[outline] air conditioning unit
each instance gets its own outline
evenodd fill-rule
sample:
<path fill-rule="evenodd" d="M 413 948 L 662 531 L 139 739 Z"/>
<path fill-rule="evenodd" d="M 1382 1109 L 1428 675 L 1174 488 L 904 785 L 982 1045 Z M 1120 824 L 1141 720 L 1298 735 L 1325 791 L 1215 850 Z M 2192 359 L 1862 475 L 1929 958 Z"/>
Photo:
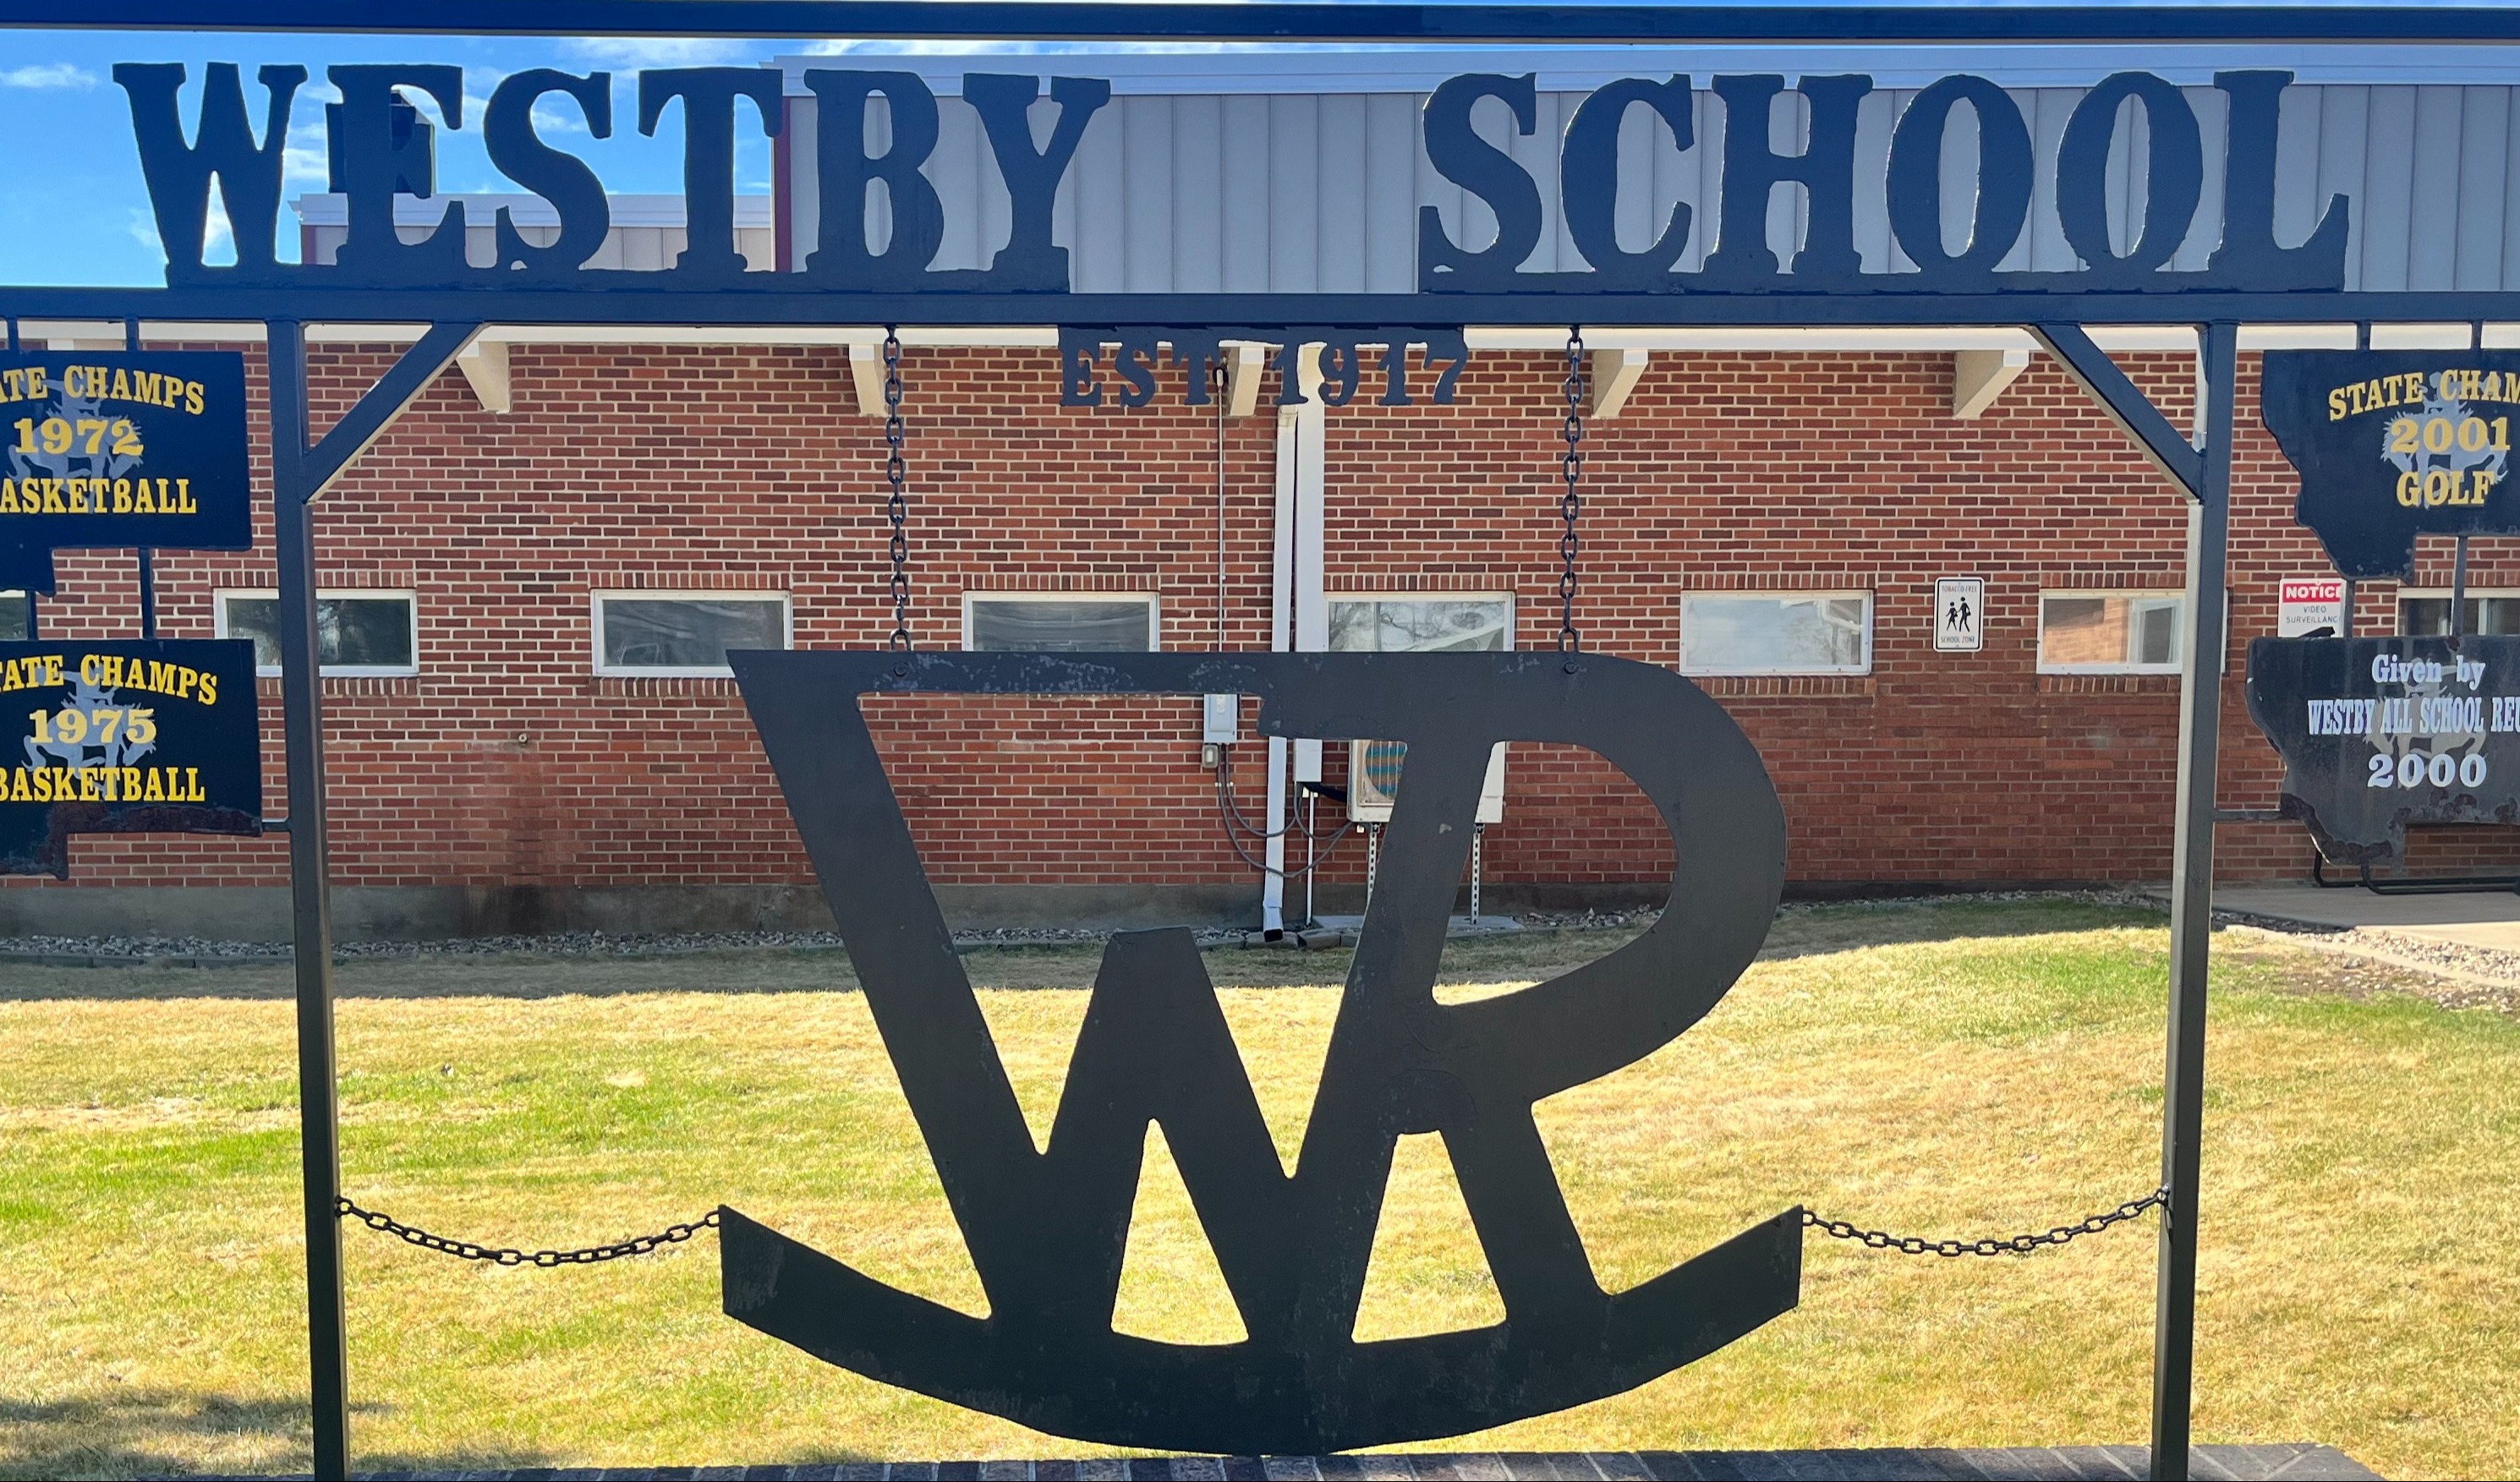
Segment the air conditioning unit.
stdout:
<path fill-rule="evenodd" d="M 1389 822 L 1405 757 L 1406 742 L 1362 740 L 1351 741 L 1347 808 L 1350 821 L 1377 825 Z M 1506 743 L 1494 746 L 1473 821 L 1482 826 L 1502 821 L 1505 796 Z"/>

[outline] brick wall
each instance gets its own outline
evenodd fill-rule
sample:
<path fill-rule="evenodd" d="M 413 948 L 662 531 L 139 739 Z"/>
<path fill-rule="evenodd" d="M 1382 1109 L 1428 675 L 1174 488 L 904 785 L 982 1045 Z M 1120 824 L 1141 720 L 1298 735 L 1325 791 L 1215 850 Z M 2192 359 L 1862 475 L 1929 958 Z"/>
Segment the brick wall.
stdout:
<path fill-rule="evenodd" d="M 588 593 L 597 588 L 768 588 L 791 592 L 799 647 L 867 648 L 887 632 L 880 422 L 855 416 L 840 348 L 515 347 L 513 415 L 486 416 L 451 373 L 424 394 L 319 507 L 320 584 L 419 591 L 422 674 L 326 682 L 337 879 L 347 884 L 759 884 L 811 877 L 731 681 L 594 676 Z M 2184 504 L 2053 366 L 2039 361 L 1977 422 L 1952 421 L 1947 355 L 1658 353 L 1619 419 L 1593 424 L 1587 472 L 1582 629 L 1594 650 L 1673 664 L 1685 589 L 1863 587 L 1877 594 L 1869 676 L 1705 681 L 1760 744 L 1785 801 L 1794 877 L 1808 881 L 2121 880 L 2167 875 L 2177 713 L 2175 676 L 2039 676 L 2035 598 L 2042 587 L 2172 589 L 2181 581 Z M 1156 592 L 1167 648 L 1207 648 L 1217 636 L 1218 418 L 1179 404 L 1178 370 L 1146 410 L 1061 408 L 1051 351 L 912 350 L 904 363 L 911 422 L 913 630 L 923 645 L 957 644 L 965 588 Z M 1222 840 L 1192 699 L 992 703 L 933 697 L 877 705 L 876 728 L 936 880 L 960 884 L 1252 880 Z M 1454 407 L 1352 405 L 1328 412 L 1328 590 L 1511 590 L 1525 647 L 1553 642 L 1559 443 L 1556 357 L 1488 352 L 1473 360 Z M 1512 755 L 1507 822 L 1490 831 L 1491 879 L 1581 883 L 1650 879 L 1667 867 L 1658 829 L 1632 786 L 1589 756 L 1526 745 Z M 2278 771 L 2240 704 L 2241 646 L 2273 628 L 2277 578 L 2328 569 L 2311 535 L 2291 523 L 2292 476 L 2256 420 L 2254 357 L 2243 362 L 2223 805 L 2271 806 Z M 1269 415 L 1224 422 L 1226 644 L 1267 647 L 1275 429 Z M 282 882 L 282 841 L 90 836 L 73 844 L 73 885 Z M 213 589 L 274 583 L 267 505 L 253 554 L 161 554 L 161 632 L 208 637 Z M 66 636 L 135 632 L 129 554 L 68 555 L 45 631 Z M 2294 825 L 2227 828 L 2220 862 L 2229 877 L 2300 876 L 2310 847 Z M 1931 651 L 1933 578 L 1988 579 L 1984 651 Z M 390 361 L 384 350 L 319 348 L 312 359 L 320 427 Z M 2176 422 L 2188 416 L 2192 361 L 2165 354 L 2126 362 Z M 2520 553 L 2490 539 L 2473 550 L 2474 585 L 2520 584 Z M 2421 849 L 2451 866 L 2497 857 L 2511 841 L 2471 831 Z M 281 812 L 277 683 L 264 682 L 269 788 Z M 2425 544 L 2423 581 L 2447 584 L 2448 542 Z M 1256 800 L 1259 747 L 1243 746 L 1237 784 Z M 1359 877 L 1363 853 L 1349 845 L 1328 877 Z M 2392 598 L 2366 588 L 2366 625 Z"/>

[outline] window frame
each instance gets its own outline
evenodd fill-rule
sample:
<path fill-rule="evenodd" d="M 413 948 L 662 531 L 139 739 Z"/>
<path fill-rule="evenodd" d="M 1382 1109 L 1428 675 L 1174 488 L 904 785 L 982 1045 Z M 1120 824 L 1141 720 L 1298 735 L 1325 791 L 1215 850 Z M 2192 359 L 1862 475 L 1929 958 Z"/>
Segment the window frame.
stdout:
<path fill-rule="evenodd" d="M 1148 652 L 1164 651 L 1160 593 L 1155 591 L 1102 591 L 996 589 L 965 588 L 960 597 L 960 647 L 962 651 L 977 651 L 973 646 L 974 631 L 973 610 L 976 605 L 992 601 L 1045 603 L 1144 603 L 1148 613 Z"/>
<path fill-rule="evenodd" d="M 375 601 L 397 598 L 407 605 L 412 661 L 407 665 L 319 664 L 319 678 L 403 678 L 419 676 L 423 669 L 417 592 L 415 588 L 319 588 L 315 595 L 317 601 Z M 281 594 L 277 588 L 213 588 L 214 636 L 224 639 L 248 636 L 230 631 L 229 600 L 239 598 L 279 603 Z M 255 664 L 257 678 L 283 677 L 283 666 Z"/>
<path fill-rule="evenodd" d="M 22 589 L 0 589 L 0 606 L 14 606 L 22 617 L 26 609 L 25 605 L 28 594 Z"/>
<path fill-rule="evenodd" d="M 1428 591 L 1387 591 L 1366 590 L 1328 592 L 1324 595 L 1324 643 L 1328 643 L 1329 609 L 1339 604 L 1373 603 L 1427 603 L 1446 602 L 1468 603 L 1502 603 L 1506 609 L 1504 632 L 1507 641 L 1503 651 L 1518 651 L 1518 599 L 1512 590 L 1493 590 Z"/>
<path fill-rule="evenodd" d="M 776 600 L 781 608 L 781 651 L 794 648 L 794 595 L 786 589 L 643 589 L 598 588 L 589 591 L 589 626 L 592 671 L 598 677 L 638 678 L 732 678 L 733 671 L 730 665 L 619 665 L 607 662 L 605 604 L 609 601 L 631 601 L 680 603 L 739 602 L 763 603 Z"/>
<path fill-rule="evenodd" d="M 1675 614 L 1680 626 L 1676 658 L 1677 671 L 1688 677 L 1868 677 L 1874 671 L 1878 597 L 1873 589 L 1832 588 L 1817 589 L 1711 588 L 1685 590 L 1679 595 Z M 1757 601 L 1778 602 L 1843 600 L 1860 600 L 1864 603 L 1863 656 L 1857 665 L 1786 665 L 1716 667 L 1690 664 L 1688 659 L 1688 607 L 1692 601 Z"/>
<path fill-rule="evenodd" d="M 2393 636 L 2406 636 L 2404 604 L 2410 599 L 2449 602 L 2453 595 L 2451 587 L 2430 587 L 2403 585 L 2397 591 L 2391 606 Z M 2488 600 L 2520 601 L 2520 588 L 2470 586 L 2463 594 L 2467 600 Z M 0 594 L 0 599 L 5 599 L 6 594 Z"/>
<path fill-rule="evenodd" d="M 2189 619 L 2185 588 L 2043 588 L 2037 593 L 2036 672 L 2041 675 L 2179 675 L 2183 673 Z M 2046 656 L 2047 606 L 2049 599 L 2088 600 L 2168 601 L 2178 612 L 2178 625 L 2173 634 L 2171 658 L 2167 663 L 2151 664 L 2128 660 L 2085 664 L 2051 663 Z"/>

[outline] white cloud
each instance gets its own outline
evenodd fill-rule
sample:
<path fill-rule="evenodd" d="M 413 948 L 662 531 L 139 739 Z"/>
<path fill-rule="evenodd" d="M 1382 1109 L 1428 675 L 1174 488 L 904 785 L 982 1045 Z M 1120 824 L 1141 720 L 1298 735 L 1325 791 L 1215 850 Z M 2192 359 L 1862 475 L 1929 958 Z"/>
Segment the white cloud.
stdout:
<path fill-rule="evenodd" d="M 97 86 L 98 78 L 93 73 L 68 63 L 28 65 L 0 70 L 0 87 L 40 90 L 55 89 L 90 90 Z"/>
<path fill-rule="evenodd" d="M 600 38 L 571 38 L 562 43 L 562 54 L 577 61 L 629 68 L 684 67 L 741 63 L 753 60 L 753 44 L 731 38 L 604 37 Z"/>
<path fill-rule="evenodd" d="M 146 247 L 162 252 L 162 243 L 152 214 L 148 209 L 133 207 L 127 210 L 127 229 L 132 239 Z"/>
<path fill-rule="evenodd" d="M 531 111 L 531 121 L 538 135 L 545 136 L 569 133 L 586 134 L 589 129 L 573 104 L 564 108 L 559 107 L 548 101 L 538 101 Z"/>

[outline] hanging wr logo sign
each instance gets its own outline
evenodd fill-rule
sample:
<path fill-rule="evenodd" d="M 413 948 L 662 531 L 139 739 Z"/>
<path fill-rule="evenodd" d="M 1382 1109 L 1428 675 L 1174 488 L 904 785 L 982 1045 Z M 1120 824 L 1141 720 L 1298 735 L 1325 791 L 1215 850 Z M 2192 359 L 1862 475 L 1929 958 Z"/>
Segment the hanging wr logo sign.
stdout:
<path fill-rule="evenodd" d="M 1639 1286 L 1611 1295 L 1598 1285 L 1533 1118 L 1534 1102 L 1635 1062 L 1689 1028 L 1721 999 L 1763 943 L 1782 885 L 1782 810 L 1752 743 L 1717 704 L 1680 676 L 1642 662 L 1544 653 L 1095 655 L 752 651 L 729 655 L 989 1300 L 979 1318 L 893 1289 L 734 1210 L 721 1211 L 725 1311 L 749 1325 L 865 1375 L 1078 1440 L 1165 1450 L 1301 1455 L 1459 1434 L 1617 1394 L 1714 1351 L 1797 1304 L 1802 1213 L 1790 1209 Z M 1293 1171 L 1283 1168 L 1189 931 L 1122 932 L 1108 942 L 1046 1148 L 1037 1151 L 859 706 L 866 695 L 1202 695 L 1257 696 L 1265 735 L 1395 739 L 1407 746 L 1378 877 Z M 1466 1004 L 1438 1005 L 1432 988 L 1492 747 L 1502 741 L 1582 745 L 1625 771 L 1659 812 L 1679 859 L 1668 908 L 1645 933 L 1608 956 L 1528 989 Z M 1352 1337 L 1397 1138 L 1441 1135 L 1508 1316 L 1489 1327 L 1365 1343 Z M 1112 1319 L 1148 1123 L 1161 1125 L 1248 1336 L 1231 1345 L 1178 1345 L 1115 1333 Z"/>
<path fill-rule="evenodd" d="M 1898 108 L 1865 76 L 1714 76 L 1710 90 L 1723 107 L 1720 200 L 1674 203 L 1646 242 L 1621 241 L 1620 134 L 1637 109 L 1657 119 L 1684 157 L 1718 146 L 1697 136 L 1698 94 L 1688 76 L 1618 79 L 1577 106 L 1558 147 L 1557 215 L 1585 270 L 1525 272 L 1548 225 L 1541 183 L 1507 145 L 1539 129 L 1536 74 L 1453 76 L 1426 98 L 1418 144 L 1428 172 L 1481 204 L 1494 232 L 1474 242 L 1466 218 L 1421 202 L 1416 222 L 1417 284 L 1421 292 L 2018 292 L 2340 290 L 2350 215 L 2344 196 L 2327 200 L 2305 242 L 2279 246 L 2274 231 L 2277 125 L 2287 70 L 2218 72 L 2224 114 L 2220 232 L 2206 219 L 2206 133 L 2185 92 L 2153 72 L 2117 72 L 2084 93 L 2051 155 L 2042 155 L 2013 94 L 1982 75 L 1946 75 Z M 792 101 L 782 70 L 742 66 L 646 70 L 636 78 L 637 131 L 652 135 L 669 110 L 681 110 L 687 245 L 666 272 L 587 268 L 611 227 L 608 192 L 587 162 L 546 140 L 536 117 L 574 114 L 595 139 L 613 133 L 613 77 L 536 68 L 506 75 L 490 93 L 480 125 L 491 165 L 559 214 L 551 241 L 530 241 L 502 206 L 491 221 L 491 262 L 469 261 L 460 209 L 416 242 L 398 235 L 394 200 L 436 195 L 433 127 L 405 94 L 432 99 L 449 129 L 465 126 L 465 70 L 446 65 L 356 65 L 327 68 L 342 100 L 327 109 L 336 189 L 347 198 L 347 235 L 333 265 L 284 264 L 276 252 L 291 107 L 306 68 L 266 65 L 260 140 L 236 65 L 207 66 L 194 128 L 180 116 L 183 64 L 118 64 L 112 75 L 126 93 L 170 283 L 536 290 L 562 283 L 635 292 L 720 290 L 1065 293 L 1073 284 L 1068 248 L 1054 242 L 1054 205 L 1112 87 L 1103 80 L 967 73 L 959 82 L 1006 202 L 983 268 L 933 268 L 946 238 L 946 202 L 927 173 L 943 136 L 938 94 L 915 71 L 807 67 Z M 814 118 L 811 220 L 794 220 L 800 272 L 749 272 L 733 235 L 737 136 L 747 112 L 772 136 L 786 131 L 792 102 Z M 2034 202 L 2048 202 L 2080 268 L 2022 271 Z M 1807 204 L 1798 241 L 1779 251 L 1768 233 L 1773 193 L 1799 185 Z M 204 265 L 209 198 L 215 183 L 233 228 L 234 267 Z M 1778 150 L 1768 123 L 1780 97 L 1809 118 L 1799 149 Z M 1885 216 L 1890 255 L 1858 248 L 1859 199 Z M 1943 160 L 1964 116 L 1976 135 L 1974 176 Z M 2201 224 L 2215 247 L 2199 270 L 2170 268 Z M 2113 162 L 2141 188 L 2140 229 L 2112 176 Z M 1694 235 L 1709 247 L 1697 271 L 1677 272 Z M 868 204 L 878 183 L 887 205 L 879 220 Z"/>

